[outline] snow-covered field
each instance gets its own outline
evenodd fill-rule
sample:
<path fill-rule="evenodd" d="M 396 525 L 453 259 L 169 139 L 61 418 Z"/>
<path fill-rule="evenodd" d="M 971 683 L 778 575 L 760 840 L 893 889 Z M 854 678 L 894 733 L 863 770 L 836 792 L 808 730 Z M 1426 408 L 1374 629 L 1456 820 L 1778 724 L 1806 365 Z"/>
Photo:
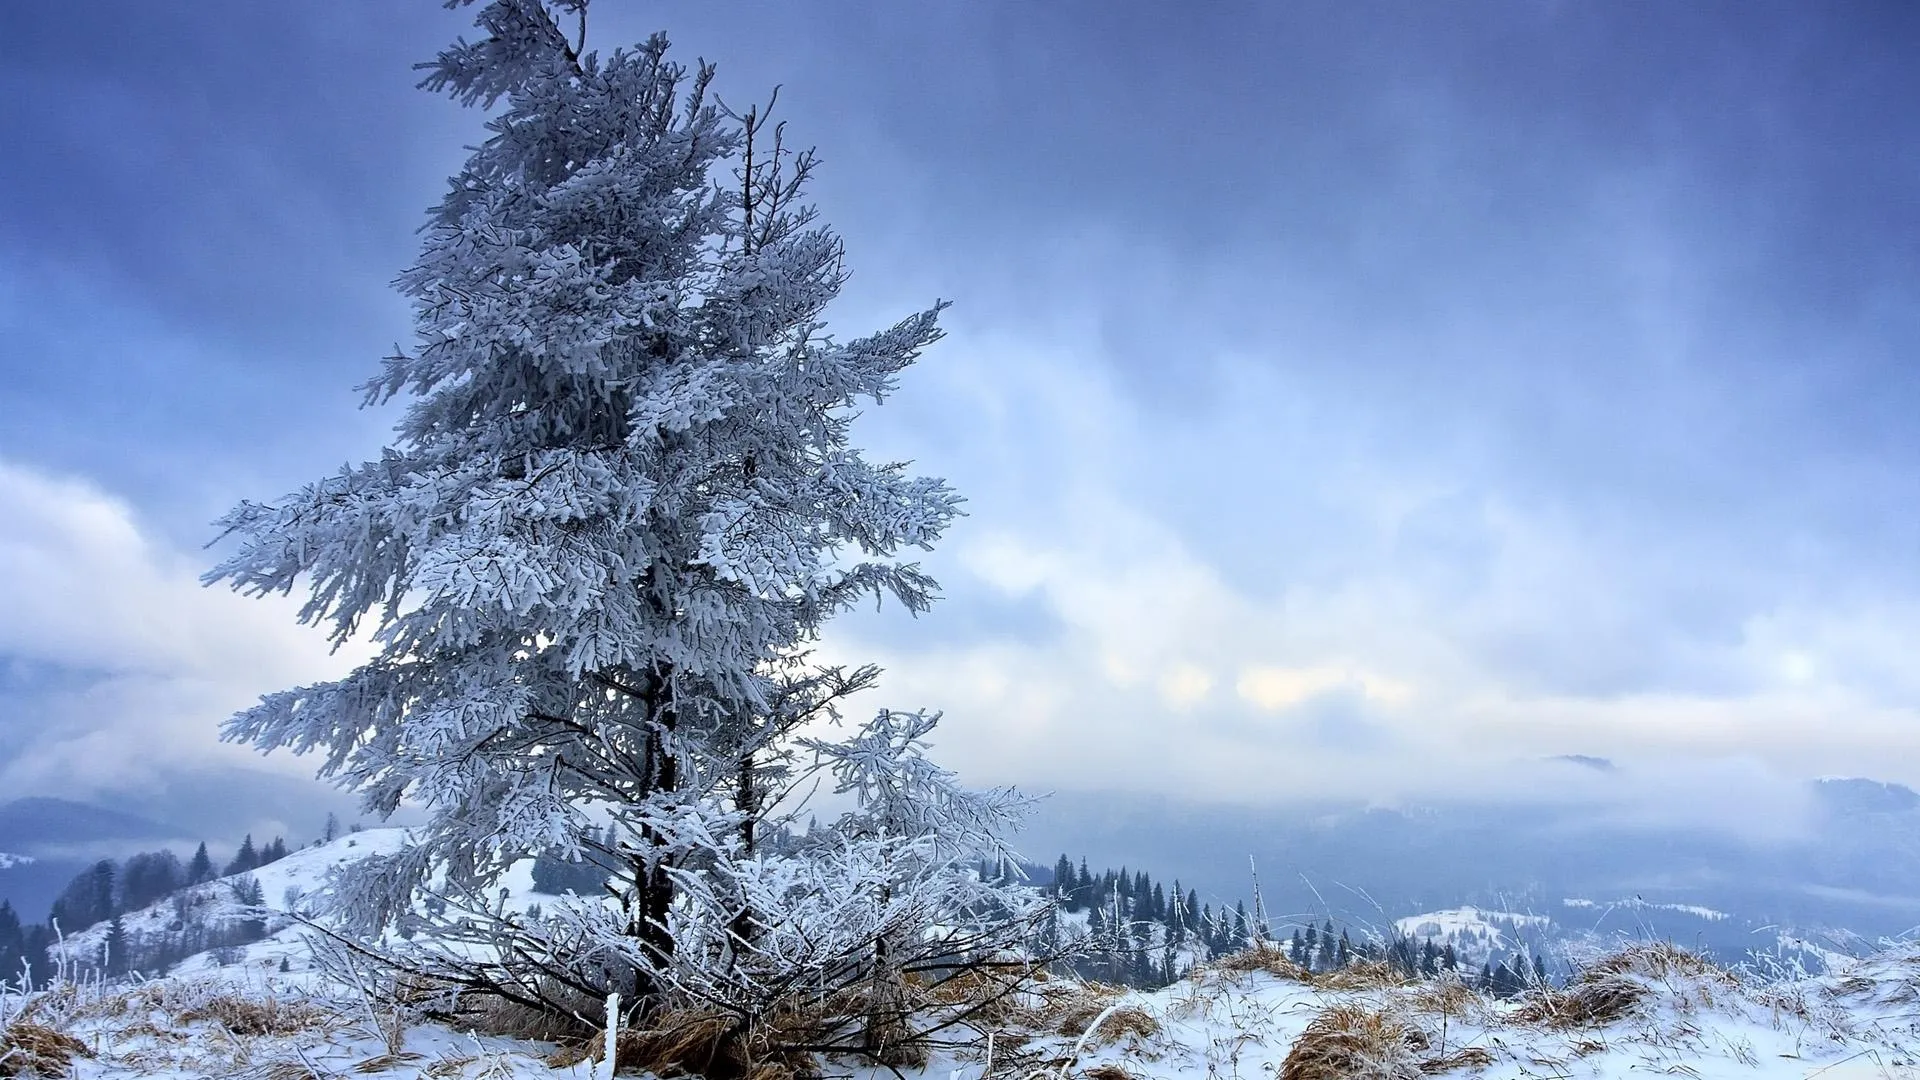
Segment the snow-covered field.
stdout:
<path fill-rule="evenodd" d="M 1262 971 L 1207 971 L 1153 993 L 1121 994 L 1059 981 L 992 1027 L 993 1060 L 984 1039 L 970 1052 L 939 1054 L 924 1068 L 904 1071 L 911 1080 L 980 1080 L 985 1076 L 1146 1077 L 1410 1080 L 1423 1075 L 1458 1074 L 1492 1078 L 1585 1077 L 1625 1080 L 1651 1075 L 1789 1080 L 1920 1076 L 1913 1065 L 1920 1048 L 1920 951 L 1895 952 L 1856 963 L 1848 972 L 1801 983 L 1753 985 L 1660 946 L 1642 946 L 1589 988 L 1498 1003 L 1450 982 L 1387 985 L 1299 980 Z M 412 1078 L 590 1076 L 591 1062 L 554 1066 L 552 1045 L 394 1021 L 391 1013 L 343 988 L 322 986 L 310 975 L 276 973 L 275 943 L 265 943 L 246 963 L 119 987 L 85 986 L 31 998 L 15 995 L 0 1007 L 0 1025 L 25 1019 L 72 1035 L 74 1077 L 254 1076 L 276 1080 L 363 1075 Z M 872 1080 L 892 1074 L 850 1062 L 829 1064 L 829 1075 Z M 1596 1000 L 1623 1002 L 1619 1014 L 1586 1019 Z M 1107 1018 L 1082 1040 L 1087 1022 L 1105 1012 Z"/>
<path fill-rule="evenodd" d="M 1565 989 L 1535 991 L 1504 1002 L 1477 994 L 1455 980 L 1400 983 L 1355 969 L 1304 978 L 1282 960 L 1230 959 L 1158 991 L 1130 993 L 1053 978 L 993 1018 L 970 1048 L 936 1053 L 924 1068 L 903 1070 L 908 1080 L 1191 1078 L 1195 1079 L 1408 1080 L 1424 1075 L 1625 1079 L 1654 1075 L 1775 1080 L 1920 1076 L 1920 946 L 1896 948 L 1813 979 L 1769 983 L 1724 971 L 1668 945 L 1642 943 L 1589 967 Z M 0 1077 L 24 1072 L 24 1063 L 81 1078 L 243 1076 L 272 1080 L 369 1075 L 401 1079 L 593 1076 L 593 1063 L 555 1064 L 556 1046 L 411 1021 L 357 988 L 330 984 L 311 969 L 299 923 L 277 918 L 272 935 L 224 957 L 198 956 L 161 978 L 109 985 L 95 981 L 0 999 L 0 1031 L 11 1032 L 14 1058 L 0 1057 Z M 401 830 L 374 830 L 299 851 L 254 873 L 271 908 L 296 909 L 325 884 L 329 869 L 406 842 Z M 1451 935 L 1479 934 L 1507 920 L 1465 910 L 1419 916 Z M 216 916 L 245 917 L 229 881 L 191 889 L 188 900 Z M 160 929 L 177 914 L 175 900 L 125 917 L 127 930 Z M 879 1080 L 894 1074 L 855 1062 L 832 1062 L 824 1072 L 851 1080 Z M 104 941 L 104 927 L 70 938 L 69 954 L 82 958 Z"/>

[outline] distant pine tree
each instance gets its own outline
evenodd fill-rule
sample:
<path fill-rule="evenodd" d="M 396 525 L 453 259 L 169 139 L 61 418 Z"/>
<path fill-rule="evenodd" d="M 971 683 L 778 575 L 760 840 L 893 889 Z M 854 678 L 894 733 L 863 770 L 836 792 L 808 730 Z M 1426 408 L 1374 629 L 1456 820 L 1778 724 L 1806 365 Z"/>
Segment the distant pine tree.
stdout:
<path fill-rule="evenodd" d="M 122 917 L 116 913 L 111 918 L 105 944 L 104 971 L 110 977 L 124 974 L 132 969 L 128 938 Z"/>
<path fill-rule="evenodd" d="M 22 923 L 9 902 L 0 899 L 0 987 L 18 978 L 24 954 L 25 938 Z"/>
<path fill-rule="evenodd" d="M 249 833 L 245 837 L 242 845 L 231 862 L 225 867 L 224 876 L 230 876 L 246 873 L 260 866 L 259 856 Z"/>
<path fill-rule="evenodd" d="M 95 863 L 90 873 L 90 882 L 92 905 L 90 913 L 91 922 L 95 923 L 109 919 L 119 912 L 115 891 L 116 871 L 112 860 L 103 859 Z"/>
<path fill-rule="evenodd" d="M 29 924 L 23 930 L 22 958 L 19 966 L 8 974 L 8 978 L 21 979 L 37 985 L 43 984 L 54 971 L 48 954 L 54 939 L 50 926 L 40 924 Z"/>
<path fill-rule="evenodd" d="M 204 840 L 199 845 L 187 868 L 186 882 L 189 886 L 203 883 L 212 880 L 215 876 L 213 866 Z"/>

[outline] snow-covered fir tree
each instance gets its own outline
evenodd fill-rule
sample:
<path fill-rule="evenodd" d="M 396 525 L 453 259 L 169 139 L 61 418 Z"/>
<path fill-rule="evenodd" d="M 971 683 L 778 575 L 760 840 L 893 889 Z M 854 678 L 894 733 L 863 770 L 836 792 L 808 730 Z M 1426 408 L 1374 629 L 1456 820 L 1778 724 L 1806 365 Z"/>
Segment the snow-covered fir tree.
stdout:
<path fill-rule="evenodd" d="M 937 586 L 907 555 L 940 537 L 961 501 L 943 481 L 865 459 L 849 440 L 856 404 L 883 401 L 902 371 L 938 336 L 938 304 L 851 341 L 829 335 L 821 318 L 846 278 L 841 242 L 801 200 L 815 158 L 791 151 L 762 114 L 729 112 L 710 93 L 711 68 L 676 65 L 662 36 L 603 56 L 584 50 L 586 0 L 496 0 L 479 11 L 480 38 L 442 51 L 421 85 L 492 110 L 489 131 L 429 216 L 422 255 L 398 280 L 415 309 L 415 340 L 364 387 L 369 404 L 409 398 L 393 446 L 272 503 L 243 503 L 219 523 L 238 546 L 207 578 L 255 594 L 303 591 L 302 617 L 342 640 L 369 635 L 379 654 L 341 680 L 276 693 L 228 722 L 228 738 L 323 756 L 323 770 L 385 815 L 410 800 L 431 814 L 410 850 L 364 863 L 335 893 L 360 935 L 435 920 L 404 961 L 454 984 L 549 1008 L 618 989 L 641 1011 L 681 991 L 746 1015 L 771 994 L 884 976 L 889 944 L 919 950 L 1003 944 L 1012 931 L 938 945 L 924 934 L 996 903 L 1010 928 L 1030 913 L 967 871 L 972 859 L 1006 857 L 999 838 L 1021 809 L 1011 792 L 967 793 L 923 757 L 931 716 L 885 711 L 849 739 L 802 738 L 878 672 L 816 665 L 808 653 L 827 618 L 866 598 L 926 610 Z M 513 862 L 539 852 L 617 867 L 612 893 L 517 916 L 488 889 Z M 814 771 L 832 775 L 856 808 L 776 851 L 763 840 L 794 785 Z"/>

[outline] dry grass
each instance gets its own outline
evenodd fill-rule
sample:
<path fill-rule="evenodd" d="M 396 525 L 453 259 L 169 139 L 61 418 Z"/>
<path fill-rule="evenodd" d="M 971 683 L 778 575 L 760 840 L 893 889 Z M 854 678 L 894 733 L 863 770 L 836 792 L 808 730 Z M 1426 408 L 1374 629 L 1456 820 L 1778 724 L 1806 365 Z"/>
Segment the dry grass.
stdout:
<path fill-rule="evenodd" d="M 398 1066 L 421 1060 L 422 1055 L 405 1051 L 397 1053 L 384 1053 L 367 1059 L 354 1066 L 354 1071 L 361 1073 L 375 1073 L 387 1071 Z"/>
<path fill-rule="evenodd" d="M 1135 1080 L 1134 1075 L 1120 1065 L 1112 1063 L 1101 1063 L 1093 1066 L 1084 1071 L 1083 1076 L 1090 1080 Z"/>
<path fill-rule="evenodd" d="M 1396 969 L 1385 961 L 1372 961 L 1365 960 L 1352 963 L 1347 966 L 1311 976 L 1311 983 L 1318 988 L 1333 990 L 1376 990 L 1410 985 L 1419 981 Z"/>
<path fill-rule="evenodd" d="M 1133 1006 L 1125 1006 L 1110 1012 L 1088 1039 L 1088 1045 L 1095 1046 L 1116 1042 L 1123 1037 L 1132 1036 L 1143 1040 L 1152 1038 L 1161 1032 L 1161 1024 L 1152 1014 L 1141 1008 Z"/>
<path fill-rule="evenodd" d="M 1667 942 L 1636 943 L 1598 960 L 1579 972 L 1564 989 L 1540 988 L 1531 992 L 1512 1015 L 1515 1022 L 1561 1028 L 1600 1027 L 1627 1017 L 1662 984 L 1670 990 L 1688 989 L 1705 1005 L 1712 1006 L 1714 990 L 1733 991 L 1740 985 L 1736 977 L 1706 958 Z"/>
<path fill-rule="evenodd" d="M 1220 958 L 1207 966 L 1206 970 L 1233 973 L 1245 973 L 1260 972 L 1299 982 L 1310 982 L 1314 978 L 1306 969 L 1289 958 L 1283 949 L 1270 945 L 1252 947 Z"/>
<path fill-rule="evenodd" d="M 1407 990 L 1400 998 L 1415 1012 L 1451 1017 L 1463 1017 L 1479 1013 L 1486 1005 L 1486 998 L 1458 977 L 1447 976 L 1437 979 L 1418 983 Z"/>
<path fill-rule="evenodd" d="M 1565 989 L 1541 988 L 1532 992 L 1512 1014 L 1514 1022 L 1560 1028 L 1595 1027 L 1614 1022 L 1629 1015 L 1651 992 L 1644 984 L 1621 975 L 1608 973 L 1590 976 L 1583 974 Z"/>
<path fill-rule="evenodd" d="M 1678 977 L 1701 979 L 1720 983 L 1730 988 L 1739 985 L 1736 977 L 1707 958 L 1668 942 L 1655 941 L 1633 944 L 1596 961 L 1584 969 L 1576 979 L 1591 976 L 1638 976 L 1649 979 L 1668 980 Z"/>
<path fill-rule="evenodd" d="M 1037 989 L 1035 995 L 1015 1003 L 1009 1011 L 1007 1021 L 1011 1026 L 1075 1036 L 1082 1034 L 1097 1015 L 1127 992 L 1122 988 L 1096 982 L 1079 982 L 1062 978 Z"/>
<path fill-rule="evenodd" d="M 29 1020 L 17 1020 L 0 1033 L 0 1077 L 44 1076 L 49 1077 L 66 1075 L 75 1057 L 90 1058 L 94 1056 L 85 1044 L 75 1037 Z"/>
<path fill-rule="evenodd" d="M 231 994 L 217 994 L 177 1013 L 176 1018 L 180 1023 L 209 1022 L 217 1024 L 235 1036 L 279 1036 L 296 1034 L 330 1024 L 338 1018 L 332 1013 L 307 1002 L 278 999 L 255 1000 Z"/>
<path fill-rule="evenodd" d="M 979 1023 L 997 1024 L 1012 1019 L 1018 1011 L 1022 992 L 1036 981 L 1028 971 L 1016 969 L 1006 970 L 975 968 L 962 971 L 954 976 L 928 986 L 916 988 L 923 1000 L 934 1004 L 957 1007 Z"/>
<path fill-rule="evenodd" d="M 817 1062 L 811 1053 L 780 1048 L 773 1024 L 744 1029 L 736 1018 L 716 1012 L 686 1009 L 665 1012 L 646 1028 L 621 1029 L 616 1040 L 615 1061 L 616 1069 L 643 1071 L 662 1077 L 697 1076 L 709 1080 L 790 1080 L 818 1075 Z M 551 1068 L 566 1068 L 584 1061 L 604 1060 L 604 1034 L 558 1051 L 546 1060 Z"/>
<path fill-rule="evenodd" d="M 1463 1069 L 1483 1069 L 1494 1063 L 1494 1055 L 1484 1047 L 1469 1046 L 1461 1048 L 1450 1053 L 1423 1061 L 1420 1066 L 1423 1073 L 1430 1074 L 1438 1074 Z"/>
<path fill-rule="evenodd" d="M 555 1008 L 537 1008 L 491 994 L 470 993 L 460 998 L 457 1021 L 460 1028 L 503 1037 L 547 1042 L 568 1043 L 588 1038 L 597 1029 L 579 1017 L 599 1017 L 604 1012 L 605 1000 L 577 992 L 552 979 L 543 977 L 527 989 L 531 993 L 556 1004 Z"/>
<path fill-rule="evenodd" d="M 237 1080 L 335 1080 L 334 1074 L 321 1072 L 311 1063 L 299 1058 L 280 1058 L 247 1068 L 232 1074 Z"/>
<path fill-rule="evenodd" d="M 1430 1044 L 1423 1032 L 1390 1013 L 1347 1002 L 1325 1009 L 1311 1021 L 1290 1050 L 1279 1071 L 1279 1080 L 1415 1080 L 1425 1073 L 1420 1055 Z"/>

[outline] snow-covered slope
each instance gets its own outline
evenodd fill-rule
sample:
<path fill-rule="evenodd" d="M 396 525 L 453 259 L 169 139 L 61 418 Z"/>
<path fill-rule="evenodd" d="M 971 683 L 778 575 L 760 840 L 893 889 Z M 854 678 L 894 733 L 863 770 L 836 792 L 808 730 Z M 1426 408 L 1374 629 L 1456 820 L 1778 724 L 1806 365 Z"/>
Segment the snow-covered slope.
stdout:
<path fill-rule="evenodd" d="M 1453 946 L 1459 966 L 1478 968 L 1481 964 L 1502 960 L 1517 952 L 1532 951 L 1544 933 L 1552 927 L 1552 920 L 1544 916 L 1524 913 L 1485 910 L 1471 906 L 1424 913 L 1395 920 L 1394 928 L 1397 933 L 1421 943 L 1430 940 L 1438 947 Z"/>
<path fill-rule="evenodd" d="M 1903 946 L 1860 961 L 1834 956 L 1835 971 L 1821 977 L 1769 982 L 1724 970 L 1670 945 L 1641 943 L 1598 959 L 1568 985 L 1501 1000 L 1475 993 L 1456 979 L 1403 983 L 1360 968 L 1303 978 L 1284 961 L 1226 960 L 1158 991 L 1128 994 L 1062 979 L 1048 980 L 1012 1009 L 1000 1011 L 973 1046 L 936 1053 L 925 1068 L 904 1070 L 905 1080 L 978 1080 L 1043 1074 L 1078 1079 L 1261 1077 L 1289 1080 L 1412 1080 L 1432 1074 L 1511 1080 L 1546 1076 L 1625 1080 L 1650 1074 L 1770 1080 L 1920 1077 L 1920 945 Z M 550 1067 L 551 1044 L 465 1034 L 427 1023 L 392 1025 L 393 1013 L 368 1004 L 357 989 L 330 986 L 311 970 L 298 923 L 276 919 L 277 932 L 222 963 L 205 954 L 138 985 L 93 984 L 44 998 L 34 1015 L 76 1035 L 96 1056 L 72 1061 L 75 1078 L 220 1075 L 279 1066 L 285 1075 L 511 1078 L 591 1075 L 589 1064 Z M 404 846 L 407 834 L 398 829 L 362 832 L 299 851 L 254 873 L 270 909 L 299 909 L 342 864 Z M 1462 908 L 1403 919 L 1396 929 L 1416 937 L 1503 947 L 1536 928 L 1540 916 Z M 185 910 L 208 920 L 257 918 L 224 879 L 122 918 L 128 933 L 165 931 Z M 855 1062 L 836 1062 L 828 1071 L 852 1080 L 883 1080 L 896 1074 Z M 103 926 L 68 939 L 69 954 L 81 958 L 106 940 Z M 0 996 L 0 1032 L 25 1003 Z M 531 900 L 523 882 L 507 886 L 518 904 Z"/>
<path fill-rule="evenodd" d="M 979 1080 L 1039 1075 L 1075 1079 L 1273 1077 L 1277 1080 L 1411 1080 L 1434 1075 L 1510 1080 L 1545 1077 L 1632 1080 L 1649 1075 L 1766 1080 L 1896 1080 L 1920 1076 L 1920 1030 L 1914 1008 L 1920 984 L 1920 946 L 1883 953 L 1823 978 L 1765 984 L 1738 977 L 1668 945 L 1640 945 L 1609 958 L 1570 987 L 1500 1001 L 1474 994 L 1456 981 L 1397 983 L 1350 971 L 1304 981 L 1245 962 L 1222 965 L 1155 992 L 1128 994 L 1062 979 L 1047 980 L 988 1024 L 978 1040 L 899 1073 L 853 1061 L 829 1062 L 828 1073 L 849 1080 Z M 125 986 L 89 986 L 44 998 L 31 1015 L 76 1036 L 91 1055 L 71 1061 L 75 1079 L 214 1075 L 381 1076 L 405 1080 L 594 1076 L 590 1063 L 551 1065 L 552 1044 L 456 1032 L 435 1024 L 392 1024 L 390 1013 L 308 976 L 277 974 L 267 962 Z M 0 1032 L 26 1003 L 0 997 Z"/>

